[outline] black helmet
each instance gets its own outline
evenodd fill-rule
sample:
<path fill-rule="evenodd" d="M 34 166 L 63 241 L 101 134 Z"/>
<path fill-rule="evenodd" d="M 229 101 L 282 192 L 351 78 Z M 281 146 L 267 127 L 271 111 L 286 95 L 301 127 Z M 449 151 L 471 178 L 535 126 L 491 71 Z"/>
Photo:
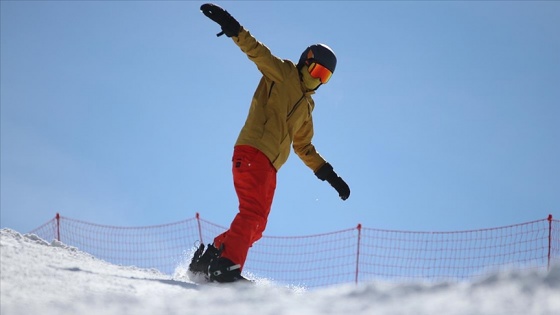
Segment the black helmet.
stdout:
<path fill-rule="evenodd" d="M 306 64 L 308 65 L 312 62 L 316 62 L 321 65 L 325 67 L 333 73 L 336 67 L 337 60 L 335 55 L 332 49 L 326 45 L 322 44 L 315 44 L 306 48 L 302 54 L 299 60 L 297 67 L 300 69 Z"/>

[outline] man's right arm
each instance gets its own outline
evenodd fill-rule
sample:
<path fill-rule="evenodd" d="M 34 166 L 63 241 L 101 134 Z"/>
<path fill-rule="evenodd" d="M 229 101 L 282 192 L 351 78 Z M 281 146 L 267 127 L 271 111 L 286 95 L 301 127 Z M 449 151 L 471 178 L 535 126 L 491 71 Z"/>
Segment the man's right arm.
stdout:
<path fill-rule="evenodd" d="M 264 76 L 275 82 L 282 82 L 287 75 L 291 68 L 285 61 L 273 55 L 268 48 L 262 43 L 258 41 L 245 29 L 241 25 L 231 14 L 222 8 L 216 5 L 207 3 L 201 6 L 201 11 L 209 18 L 221 26 L 222 31 L 216 35 L 220 36 L 224 34 L 232 39 L 248 57 L 249 59 L 253 61 Z"/>

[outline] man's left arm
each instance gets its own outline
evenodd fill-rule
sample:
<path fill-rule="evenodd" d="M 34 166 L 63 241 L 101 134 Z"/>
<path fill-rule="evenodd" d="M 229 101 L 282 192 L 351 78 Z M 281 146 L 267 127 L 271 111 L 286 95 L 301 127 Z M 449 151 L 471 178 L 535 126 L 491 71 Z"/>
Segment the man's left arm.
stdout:
<path fill-rule="evenodd" d="M 316 150 L 314 146 L 311 142 L 313 137 L 313 123 L 310 118 L 296 133 L 293 139 L 293 147 L 295 152 L 306 165 L 313 170 L 313 171 L 318 178 L 323 181 L 327 181 L 331 186 L 337 190 L 341 199 L 344 200 L 348 199 L 350 192 L 349 186 L 346 183 L 341 177 L 336 174 L 332 165 L 325 160 Z"/>

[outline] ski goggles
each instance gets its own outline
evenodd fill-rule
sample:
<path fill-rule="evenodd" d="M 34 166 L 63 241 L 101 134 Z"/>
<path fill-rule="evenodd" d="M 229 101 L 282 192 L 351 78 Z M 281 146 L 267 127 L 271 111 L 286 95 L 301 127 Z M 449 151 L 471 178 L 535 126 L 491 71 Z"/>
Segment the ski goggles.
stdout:
<path fill-rule="evenodd" d="M 328 82 L 332 75 L 332 72 L 328 69 L 320 64 L 313 62 L 308 66 L 308 70 L 311 76 L 314 78 L 320 79 L 321 83 L 324 84 Z"/>

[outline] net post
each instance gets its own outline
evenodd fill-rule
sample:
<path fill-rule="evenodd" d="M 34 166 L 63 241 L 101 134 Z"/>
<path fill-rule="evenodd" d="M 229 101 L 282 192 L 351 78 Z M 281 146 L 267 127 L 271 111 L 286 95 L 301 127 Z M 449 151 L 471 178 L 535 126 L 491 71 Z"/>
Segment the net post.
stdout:
<path fill-rule="evenodd" d="M 198 229 L 200 241 L 203 245 L 204 244 L 202 236 L 202 232 L 200 220 L 200 215 L 197 211 L 196 213 L 196 218 L 198 226 Z"/>
<path fill-rule="evenodd" d="M 550 213 L 547 219 L 549 223 L 548 243 L 548 254 L 547 271 L 550 271 L 551 252 L 552 238 L 552 223 L 553 217 Z"/>
<path fill-rule="evenodd" d="M 358 232 L 357 241 L 356 262 L 355 277 L 355 284 L 357 285 L 359 281 L 359 265 L 360 253 L 361 233 L 362 225 L 360 224 L 358 224 L 356 228 L 357 228 Z"/>
<path fill-rule="evenodd" d="M 57 241 L 61 242 L 60 233 L 60 214 L 57 212 L 55 217 L 56 221 L 56 229 Z"/>

